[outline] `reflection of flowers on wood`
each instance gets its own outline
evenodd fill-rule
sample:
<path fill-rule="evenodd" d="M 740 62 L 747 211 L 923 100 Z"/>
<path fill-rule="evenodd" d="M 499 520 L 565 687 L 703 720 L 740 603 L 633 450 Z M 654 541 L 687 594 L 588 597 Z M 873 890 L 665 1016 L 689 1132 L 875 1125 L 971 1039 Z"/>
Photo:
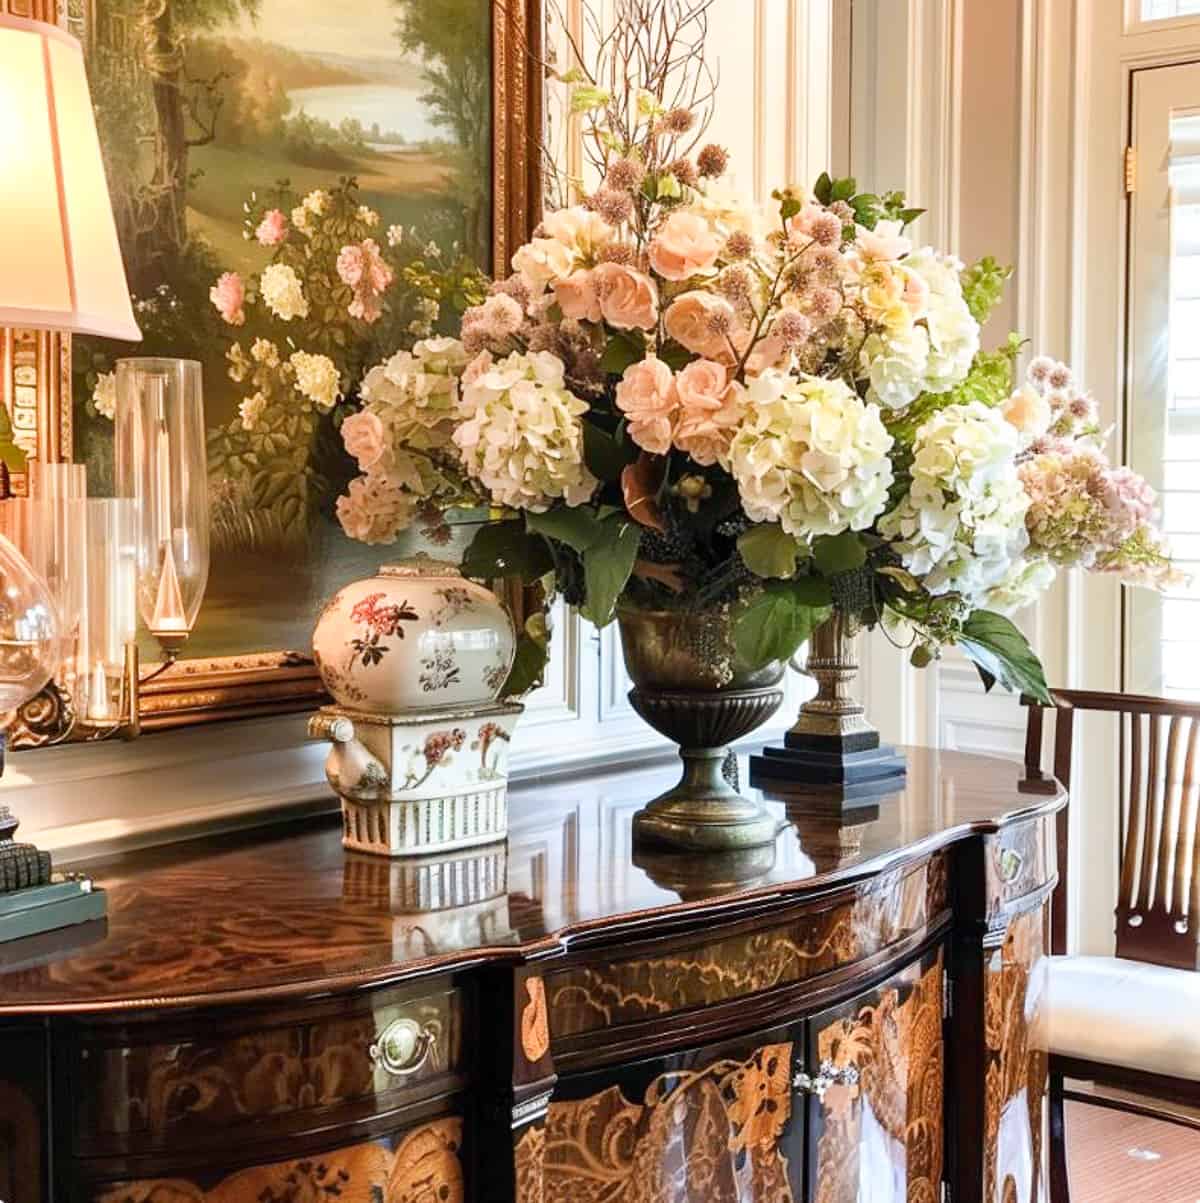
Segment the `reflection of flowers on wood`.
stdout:
<path fill-rule="evenodd" d="M 435 644 L 429 655 L 422 657 L 421 662 L 422 669 L 419 678 L 423 692 L 434 692 L 442 690 L 460 682 L 462 673 L 456 662 L 452 641 L 446 640 Z"/>

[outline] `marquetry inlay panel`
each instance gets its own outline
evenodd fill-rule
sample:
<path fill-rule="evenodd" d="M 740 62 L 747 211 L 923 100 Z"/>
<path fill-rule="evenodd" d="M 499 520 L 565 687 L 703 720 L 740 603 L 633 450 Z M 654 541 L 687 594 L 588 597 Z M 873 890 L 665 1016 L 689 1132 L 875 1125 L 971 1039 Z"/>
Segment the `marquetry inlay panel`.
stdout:
<path fill-rule="evenodd" d="M 853 1004 L 830 1023 L 814 1019 L 816 1061 L 841 1069 L 853 1065 L 860 1075 L 857 1084 L 832 1086 L 818 1105 L 814 1203 L 857 1203 L 866 1196 L 881 1203 L 937 1203 L 943 1178 L 945 1061 L 943 1031 L 943 965 L 941 953 L 919 975 L 916 965 L 884 985 L 865 1003 Z"/>
<path fill-rule="evenodd" d="M 188 1178 L 152 1179 L 122 1183 L 104 1188 L 91 1195 L 95 1203 L 327 1203 L 463 1203 L 464 1193 L 461 1159 L 462 1123 L 457 1117 L 433 1121 L 403 1135 L 393 1147 L 390 1141 L 363 1143 L 307 1157 L 238 1170 L 207 1188 Z"/>
<path fill-rule="evenodd" d="M 1047 1079 L 1047 1057 L 1041 1025 L 1043 1001 L 1044 966 L 1040 965 L 1046 950 L 1047 908 L 1041 906 L 1012 920 L 1002 947 L 991 952 L 985 967 L 985 1016 L 986 1070 L 984 1167 L 986 1200 L 1016 1203 L 1043 1203 L 1047 1187 L 1041 1176 L 1043 1130 L 1042 1111 Z"/>
<path fill-rule="evenodd" d="M 760 1203 L 793 1203 L 787 1156 L 781 1140 L 792 1116 L 792 1043 L 763 1045 L 746 1060 L 719 1059 L 702 1068 L 663 1073 L 651 1082 L 639 1099 L 631 1102 L 617 1084 L 584 1099 L 550 1103 L 544 1129 L 528 1129 L 517 1146 L 518 1203 Z"/>
<path fill-rule="evenodd" d="M 445 991 L 406 1001 L 380 1001 L 355 1015 L 350 1007 L 340 1016 L 209 1037 L 122 1046 L 93 1045 L 85 1049 L 76 1065 L 76 1132 L 82 1148 L 91 1154 L 105 1153 L 116 1143 L 141 1148 L 176 1147 L 182 1139 L 211 1146 L 265 1117 L 294 1117 L 296 1127 L 309 1123 L 308 1113 L 343 1104 L 388 1098 L 392 1102 L 460 1067 L 463 1060 L 462 1003 L 459 992 Z M 399 1026 L 406 1028 L 408 1064 L 390 1067 L 380 1053 L 380 1037 Z"/>
<path fill-rule="evenodd" d="M 551 1036 L 558 1039 L 718 1003 L 803 980 L 860 961 L 922 930 L 946 906 L 946 874 L 941 854 L 917 866 L 884 874 L 869 887 L 830 907 L 808 910 L 777 924 L 716 938 L 689 949 L 575 966 L 548 975 Z"/>

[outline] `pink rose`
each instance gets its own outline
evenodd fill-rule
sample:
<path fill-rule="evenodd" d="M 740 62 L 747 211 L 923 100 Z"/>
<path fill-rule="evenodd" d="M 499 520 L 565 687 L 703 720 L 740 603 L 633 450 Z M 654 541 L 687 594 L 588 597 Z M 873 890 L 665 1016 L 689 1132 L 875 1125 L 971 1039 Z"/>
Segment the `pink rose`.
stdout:
<path fill-rule="evenodd" d="M 357 461 L 361 470 L 366 471 L 378 463 L 388 448 L 383 423 L 376 415 L 368 411 L 361 411 L 348 416 L 341 426 L 341 434 L 346 451 Z"/>
<path fill-rule="evenodd" d="M 927 314 L 930 291 L 928 282 L 919 273 L 910 270 L 904 272 L 904 282 L 903 301 L 912 314 L 914 321 L 919 320 Z"/>
<path fill-rule="evenodd" d="M 653 454 L 664 454 L 671 448 L 673 419 L 678 406 L 678 400 L 670 367 L 663 361 L 652 356 L 627 367 L 616 390 L 616 403 L 629 420 L 629 435 L 637 446 Z"/>
<path fill-rule="evenodd" d="M 592 271 L 585 269 L 573 271 L 568 277 L 556 281 L 553 286 L 557 302 L 565 317 L 593 322 L 600 322 L 602 316 L 600 303 Z"/>
<path fill-rule="evenodd" d="M 592 275 L 604 320 L 616 328 L 652 330 L 658 321 L 658 293 L 656 285 L 647 275 L 625 265 L 609 262 L 594 268 Z"/>
<path fill-rule="evenodd" d="M 676 376 L 676 390 L 679 397 L 681 416 L 675 431 L 674 445 L 702 466 L 724 463 L 734 433 L 740 421 L 742 413 L 740 386 L 731 381 L 728 369 L 722 364 L 702 359 L 689 364 Z"/>
<path fill-rule="evenodd" d="M 353 289 L 354 297 L 347 309 L 350 315 L 371 324 L 381 316 L 382 308 L 378 299 L 394 280 L 394 273 L 382 257 L 378 244 L 372 239 L 365 239 L 359 244 L 346 245 L 340 251 L 336 261 L 336 268 L 340 279 Z"/>
<path fill-rule="evenodd" d="M 736 314 L 732 306 L 724 299 L 702 291 L 689 291 L 676 298 L 668 308 L 665 317 L 665 328 L 668 335 L 687 350 L 709 359 L 733 362 L 734 355 L 730 343 L 731 336 L 735 342 L 738 331 Z"/>
<path fill-rule="evenodd" d="M 287 224 L 285 216 L 281 210 L 273 209 L 266 212 L 256 230 L 255 236 L 260 244 L 264 246 L 275 246 L 282 242 L 286 236 Z"/>
<path fill-rule="evenodd" d="M 245 291 L 243 283 L 237 272 L 225 272 L 219 278 L 216 283 L 210 290 L 210 299 L 226 323 L 240 327 L 245 321 L 244 307 Z"/>
<path fill-rule="evenodd" d="M 667 280 L 682 281 L 712 266 L 716 260 L 723 242 L 704 218 L 698 214 L 681 210 L 671 215 L 659 229 L 649 247 L 649 258 L 652 268 Z"/>

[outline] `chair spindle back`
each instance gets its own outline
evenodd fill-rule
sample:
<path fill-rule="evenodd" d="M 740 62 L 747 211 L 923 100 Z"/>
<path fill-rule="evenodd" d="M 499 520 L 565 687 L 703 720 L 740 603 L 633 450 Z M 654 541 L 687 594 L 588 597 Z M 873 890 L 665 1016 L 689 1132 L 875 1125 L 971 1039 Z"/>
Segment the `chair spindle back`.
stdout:
<path fill-rule="evenodd" d="M 1193 970 L 1197 970 L 1200 916 L 1200 705 L 1158 698 L 1085 691 L 1055 690 L 1054 774 L 1070 792 L 1076 711 L 1106 712 L 1115 715 L 1122 754 L 1118 825 L 1118 890 L 1116 904 L 1116 953 L 1120 957 Z M 1058 823 L 1059 886 L 1053 902 L 1052 945 L 1054 953 L 1066 952 L 1068 825 L 1064 809 Z M 1029 772 L 1041 768 L 1045 709 L 1030 703 L 1025 758 Z M 1087 800 L 1072 796 L 1069 805 L 1086 805 Z"/>

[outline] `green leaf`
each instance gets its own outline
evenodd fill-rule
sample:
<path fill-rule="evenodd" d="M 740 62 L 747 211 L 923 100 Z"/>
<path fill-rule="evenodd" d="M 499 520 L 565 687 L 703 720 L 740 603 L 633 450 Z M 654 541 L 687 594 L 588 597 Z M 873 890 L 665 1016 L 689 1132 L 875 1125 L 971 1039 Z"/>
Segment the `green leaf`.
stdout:
<path fill-rule="evenodd" d="M 527 512 L 526 517 L 526 526 L 528 530 L 567 545 L 581 555 L 602 537 L 603 526 L 595 511 L 585 506 L 553 508 L 542 513 Z"/>
<path fill-rule="evenodd" d="M 795 538 L 787 533 L 777 524 L 769 523 L 754 526 L 745 531 L 737 540 L 738 551 L 749 570 L 761 578 L 789 578 L 795 573 L 799 547 Z"/>
<path fill-rule="evenodd" d="M 482 524 L 463 555 L 462 570 L 467 577 L 483 580 L 491 580 L 507 575 L 520 575 L 525 582 L 533 581 L 553 569 L 553 561 L 543 539 L 527 531 L 521 519 Z"/>
<path fill-rule="evenodd" d="M 612 620 L 616 604 L 630 578 L 636 559 L 641 537 L 641 528 L 618 515 L 614 515 L 605 521 L 603 536 L 583 553 L 585 584 L 585 601 L 580 610 L 583 616 L 599 627 L 605 626 Z"/>
<path fill-rule="evenodd" d="M 961 279 L 963 295 L 969 310 L 978 323 L 984 324 L 1002 298 L 1006 282 L 1013 275 L 1013 267 L 1000 265 L 992 256 L 987 256 L 963 271 Z"/>
<path fill-rule="evenodd" d="M 829 583 L 822 576 L 800 576 L 790 582 L 790 586 L 798 601 L 805 605 L 818 608 L 824 608 L 832 606 L 832 595 Z"/>
<path fill-rule="evenodd" d="M 828 172 L 822 172 L 814 186 L 813 191 L 815 199 L 822 205 L 829 205 L 833 198 L 833 182 Z"/>
<path fill-rule="evenodd" d="M 640 452 L 638 447 L 629 440 L 621 442 L 591 422 L 585 421 L 583 425 L 584 459 L 587 467 L 599 480 L 610 483 L 619 481 L 625 468 L 637 459 Z"/>
<path fill-rule="evenodd" d="M 664 345 L 658 351 L 658 357 L 674 371 L 678 372 L 688 365 L 695 357 L 692 353 L 677 343 L 672 342 Z"/>
<path fill-rule="evenodd" d="M 986 690 L 998 682 L 1007 689 L 1030 697 L 1043 704 L 1053 704 L 1042 666 L 1022 632 L 1008 618 L 990 611 L 978 610 L 971 614 L 963 625 L 962 632 L 955 641 L 978 668 Z"/>
<path fill-rule="evenodd" d="M 546 641 L 539 642 L 527 633 L 522 633 L 517 640 L 516 651 L 512 667 L 500 694 L 501 699 L 507 699 L 519 697 L 541 684 L 545 668 L 549 660 L 549 647 Z"/>
<path fill-rule="evenodd" d="M 626 334 L 615 334 L 610 339 L 601 358 L 601 368 L 606 374 L 621 375 L 628 367 L 644 358 L 645 348 L 638 341 Z"/>
<path fill-rule="evenodd" d="M 735 620 L 734 641 L 739 656 L 750 668 L 756 669 L 776 660 L 788 660 L 810 636 L 813 630 L 831 614 L 830 608 L 808 605 L 794 582 L 772 582 L 742 609 Z"/>
<path fill-rule="evenodd" d="M 857 193 L 857 181 L 853 176 L 833 181 L 831 191 L 831 197 L 833 201 L 843 200 L 848 201 Z"/>
<path fill-rule="evenodd" d="M 846 531 L 839 535 L 821 537 L 813 542 L 813 555 L 816 566 L 823 576 L 830 577 L 859 568 L 866 562 L 867 555 L 865 547 L 860 537 L 852 531 Z"/>

